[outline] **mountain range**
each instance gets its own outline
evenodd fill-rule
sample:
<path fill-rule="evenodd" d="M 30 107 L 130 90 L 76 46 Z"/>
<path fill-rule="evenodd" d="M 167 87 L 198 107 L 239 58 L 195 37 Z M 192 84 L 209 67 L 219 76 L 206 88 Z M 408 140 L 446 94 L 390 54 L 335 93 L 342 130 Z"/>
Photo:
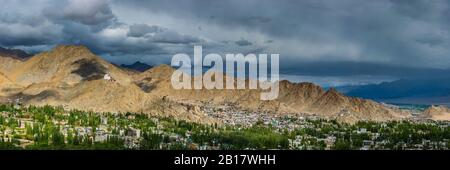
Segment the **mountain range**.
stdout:
<path fill-rule="evenodd" d="M 4 57 L 8 57 L 20 60 L 25 60 L 30 57 L 33 56 L 22 50 L 16 49 L 8 49 L 1 47 L 0 48 L 0 56 Z"/>
<path fill-rule="evenodd" d="M 333 118 L 347 122 L 355 122 L 359 120 L 366 120 L 381 121 L 406 119 L 412 116 L 409 112 L 370 100 L 354 97 L 345 96 L 333 88 L 326 90 L 312 83 L 294 83 L 284 80 L 280 82 L 280 91 L 278 99 L 270 101 L 259 100 L 261 89 L 227 90 L 193 90 L 176 90 L 171 87 L 171 76 L 175 69 L 167 65 L 156 66 L 142 72 L 131 71 L 125 67 L 119 67 L 97 56 L 84 46 L 60 45 L 49 51 L 40 53 L 31 57 L 24 57 L 21 52 L 7 53 L 0 53 L 0 62 L 5 64 L 0 65 L 0 101 L 4 103 L 18 100 L 25 105 L 49 105 L 62 106 L 67 109 L 76 109 L 99 112 L 132 112 L 175 117 L 175 118 L 199 122 L 217 122 L 214 118 L 208 116 L 202 108 L 206 104 L 219 107 L 225 105 L 232 105 L 242 110 L 256 112 L 270 112 L 274 114 L 301 114 L 315 115 L 325 118 Z M 433 115 L 442 113 L 434 109 L 428 117 L 433 119 Z"/>
<path fill-rule="evenodd" d="M 366 98 L 384 102 L 395 103 L 423 104 L 432 105 L 450 105 L 449 98 L 450 100 L 450 78 L 446 77 L 430 77 L 432 78 L 410 79 L 402 79 L 391 82 L 386 82 L 378 84 L 371 84 L 367 85 L 355 86 L 339 87 L 338 90 L 350 96 Z"/>
<path fill-rule="evenodd" d="M 120 66 L 124 68 L 125 68 L 136 71 L 141 72 L 143 72 L 148 70 L 153 67 L 152 66 L 145 63 L 143 63 L 138 61 L 134 63 L 129 65 L 125 64 L 121 64 Z"/>

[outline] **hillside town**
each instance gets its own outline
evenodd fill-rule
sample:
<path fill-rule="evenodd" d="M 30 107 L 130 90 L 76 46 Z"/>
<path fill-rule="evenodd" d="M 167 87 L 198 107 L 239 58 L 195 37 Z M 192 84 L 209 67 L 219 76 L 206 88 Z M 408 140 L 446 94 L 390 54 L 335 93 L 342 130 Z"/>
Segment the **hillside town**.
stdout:
<path fill-rule="evenodd" d="M 314 116 L 300 115 L 296 116 L 288 115 L 276 115 L 269 113 L 254 113 L 236 110 L 231 105 L 224 108 L 201 107 L 201 109 L 211 116 L 220 119 L 223 123 L 207 124 L 194 123 L 167 117 L 160 117 L 130 113 L 98 113 L 73 110 L 66 110 L 62 107 L 43 106 L 43 107 L 12 105 L 0 105 L 0 149 L 133 149 L 164 149 L 212 150 L 223 149 L 244 149 L 248 150 L 259 149 L 308 150 L 383 150 L 387 149 L 406 150 L 448 150 L 450 142 L 450 123 L 441 121 L 361 122 L 349 124 L 332 120 L 325 120 Z"/>

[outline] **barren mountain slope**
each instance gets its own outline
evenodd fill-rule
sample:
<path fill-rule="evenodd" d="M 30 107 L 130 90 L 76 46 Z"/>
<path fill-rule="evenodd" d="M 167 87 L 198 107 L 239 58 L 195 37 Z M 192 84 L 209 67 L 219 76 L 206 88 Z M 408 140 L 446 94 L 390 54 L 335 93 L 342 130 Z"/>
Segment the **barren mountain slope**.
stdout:
<path fill-rule="evenodd" d="M 23 63 L 23 61 L 14 58 L 3 56 L 2 57 L 0 53 L 0 72 L 1 72 L 8 75 L 9 74 L 11 74 L 14 69 L 21 66 L 19 65 Z"/>
<path fill-rule="evenodd" d="M 26 86 L 36 83 L 40 83 L 44 82 L 51 83 L 61 83 L 74 84 L 78 83 L 82 80 L 93 80 L 102 79 L 105 74 L 109 74 L 122 84 L 127 84 L 131 82 L 131 79 L 120 69 L 116 67 L 90 52 L 85 46 L 67 46 L 61 45 L 48 52 L 41 53 L 33 57 L 22 64 L 20 68 L 16 68 L 9 77 L 19 84 Z"/>
<path fill-rule="evenodd" d="M 203 101 L 218 105 L 232 104 L 251 111 L 269 111 L 275 113 L 299 113 L 314 114 L 329 118 L 337 118 L 354 121 L 363 119 L 376 120 L 395 120 L 410 116 L 401 111 L 388 108 L 381 104 L 368 100 L 347 97 L 332 89 L 325 91 L 320 87 L 311 83 L 293 83 L 286 81 L 279 81 L 280 90 L 278 99 L 270 101 L 260 100 L 262 89 L 228 90 L 208 90 L 204 89 L 198 90 L 174 90 L 171 84 L 171 77 L 174 69 L 167 65 L 155 67 L 142 73 L 133 73 L 125 71 L 91 53 L 85 46 L 67 46 L 61 45 L 48 52 L 41 53 L 23 62 L 19 63 L 21 67 L 15 67 L 0 77 L 6 85 L 0 86 L 2 92 L 0 94 L 11 99 L 21 99 L 25 104 L 46 105 L 44 104 L 62 105 L 68 108 L 73 108 L 104 112 L 139 112 L 179 117 L 194 120 L 208 120 L 200 109 L 196 109 Z M 184 104 L 192 102 L 192 106 Z"/>
<path fill-rule="evenodd" d="M 3 85 L 7 85 L 12 83 L 10 79 L 5 75 L 1 72 L 0 73 L 0 88 L 2 84 Z"/>
<path fill-rule="evenodd" d="M 424 111 L 424 114 L 427 118 L 435 120 L 445 120 L 450 121 L 450 109 L 448 107 L 444 106 L 433 106 L 435 105 L 431 106 L 431 107 Z"/>
<path fill-rule="evenodd" d="M 154 95 L 165 96 L 182 100 L 196 100 L 217 103 L 215 104 L 235 103 L 244 108 L 255 110 L 268 110 L 280 113 L 296 113 L 300 112 L 312 114 L 317 114 L 326 117 L 337 117 L 342 116 L 345 120 L 350 114 L 351 119 L 389 120 L 394 120 L 409 117 L 408 113 L 398 110 L 391 109 L 373 101 L 356 98 L 346 97 L 334 90 L 324 91 L 322 88 L 311 83 L 292 83 L 288 81 L 280 81 L 280 91 L 278 99 L 271 101 L 265 101 L 259 100 L 261 91 L 260 89 L 254 90 L 208 90 L 204 89 L 200 90 L 176 90 L 171 87 L 170 78 L 174 69 L 167 65 L 163 65 L 151 69 L 146 72 L 142 73 L 136 78 L 136 82 L 141 88 Z"/>
<path fill-rule="evenodd" d="M 21 67 L 14 70 L 11 75 L 11 79 L 24 87 L 21 92 L 16 94 L 14 97 L 23 98 L 24 102 L 40 105 L 46 104 L 63 105 L 73 108 L 77 108 L 98 111 L 128 111 L 137 112 L 143 109 L 142 102 L 146 101 L 144 94 L 131 80 L 130 76 L 125 72 L 90 52 L 86 47 L 80 46 L 65 46 L 61 45 L 51 51 L 42 53 L 37 55 L 23 63 Z"/>
<path fill-rule="evenodd" d="M 161 110 L 156 110 L 159 109 L 152 106 L 161 99 L 160 96 L 153 96 L 146 93 L 133 82 L 131 74 L 109 63 L 97 56 L 91 53 L 86 47 L 80 46 L 65 46 L 61 45 L 48 52 L 41 53 L 21 64 L 21 67 L 15 68 L 10 75 L 11 79 L 1 75 L 0 79 L 10 82 L 14 82 L 22 86 L 13 90 L 7 85 L 0 87 L 2 91 L 8 91 L 6 98 L 13 99 L 20 99 L 24 104 L 41 105 L 60 105 L 70 109 L 74 109 L 89 110 L 99 112 L 132 112 L 156 114 L 160 114 Z M 182 115 L 188 109 L 174 105 L 164 107 L 164 112 L 169 116 L 180 115 L 177 117 L 194 120 L 202 120 L 209 121 L 202 115 Z"/>
<path fill-rule="evenodd" d="M 16 49 L 7 49 L 0 47 L 0 72 L 6 75 L 7 75 L 11 74 L 14 69 L 20 67 L 20 66 L 24 61 L 30 57 L 31 56 L 24 51 Z"/>

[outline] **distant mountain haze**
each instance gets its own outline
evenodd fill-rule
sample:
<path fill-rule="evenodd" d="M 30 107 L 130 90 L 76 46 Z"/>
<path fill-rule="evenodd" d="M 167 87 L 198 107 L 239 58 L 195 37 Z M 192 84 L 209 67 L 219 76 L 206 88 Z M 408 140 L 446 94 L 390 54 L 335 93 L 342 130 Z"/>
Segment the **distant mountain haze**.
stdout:
<path fill-rule="evenodd" d="M 324 76 L 382 76 L 391 77 L 395 79 L 419 79 L 442 78 L 446 78 L 450 73 L 449 69 L 430 68 L 422 67 L 415 67 L 400 65 L 381 63 L 342 61 L 330 61 L 326 62 L 320 61 L 303 62 L 292 64 L 286 62 L 281 64 L 282 68 L 281 73 L 292 75 Z"/>
<path fill-rule="evenodd" d="M 340 87 L 347 95 L 360 97 L 372 99 L 386 99 L 409 98 L 416 98 L 437 97 L 450 96 L 450 78 L 431 78 L 427 79 L 404 79 L 391 82 L 382 83 L 378 84 L 367 85 L 348 87 Z"/>
<path fill-rule="evenodd" d="M 145 63 L 143 63 L 138 61 L 134 63 L 129 65 L 125 64 L 121 64 L 120 66 L 124 68 L 126 68 L 137 71 L 142 72 L 143 72 L 151 68 L 152 68 L 152 66 Z"/>
<path fill-rule="evenodd" d="M 5 57 L 9 57 L 17 59 L 24 60 L 32 56 L 32 55 L 22 50 L 18 49 L 9 49 L 1 47 L 0 48 L 0 56 Z"/>

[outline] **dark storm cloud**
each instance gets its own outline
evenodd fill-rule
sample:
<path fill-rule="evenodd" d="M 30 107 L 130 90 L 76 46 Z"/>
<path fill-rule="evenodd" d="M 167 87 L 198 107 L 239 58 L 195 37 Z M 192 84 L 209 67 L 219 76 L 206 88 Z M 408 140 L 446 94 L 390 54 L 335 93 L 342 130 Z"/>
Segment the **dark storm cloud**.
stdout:
<path fill-rule="evenodd" d="M 68 5 L 64 11 L 63 12 L 62 16 L 66 19 L 72 20 L 78 22 L 88 25 L 97 25 L 111 20 L 115 17 L 112 11 L 107 2 L 108 1 L 87 1 L 90 3 L 86 3 L 86 1 L 81 0 L 83 1 L 70 1 Z"/>
<path fill-rule="evenodd" d="M 247 40 L 243 39 L 237 41 L 235 41 L 235 45 L 236 44 L 240 46 L 246 46 L 253 45 L 253 43 Z"/>
<path fill-rule="evenodd" d="M 117 18 L 112 12 L 111 8 L 106 0 L 68 0 L 66 1 L 62 1 L 55 3 L 50 4 L 42 10 L 42 14 L 47 18 L 53 22 L 63 25 L 67 23 L 77 23 L 88 26 L 97 31 L 117 22 Z"/>
<path fill-rule="evenodd" d="M 59 37 L 58 30 L 52 25 L 43 25 L 37 24 L 30 22 L 31 23 L 21 22 L 14 23 L 2 22 L 0 20 L 0 45 L 7 46 L 30 46 L 47 44 L 51 44 L 56 42 Z"/>
<path fill-rule="evenodd" d="M 449 10 L 448 5 L 448 1 L 436 0 L 438 1 L 420 0 L 391 0 L 392 6 L 395 11 L 402 15 L 410 17 L 411 19 L 418 20 L 416 19 L 422 20 L 426 22 L 428 22 L 431 20 L 443 20 L 448 19 Z"/>
<path fill-rule="evenodd" d="M 134 24 L 130 26 L 129 25 L 129 30 L 127 34 L 127 36 L 132 37 L 141 37 L 145 38 L 147 42 L 157 43 L 178 44 L 191 44 L 203 42 L 204 40 L 201 39 L 196 37 L 187 35 L 183 35 L 175 31 L 165 28 L 158 26 L 152 26 L 145 24 Z"/>
<path fill-rule="evenodd" d="M 187 35 L 183 35 L 177 32 L 169 30 L 166 30 L 151 36 L 146 36 L 150 42 L 162 43 L 177 44 L 190 44 L 202 42 L 203 40 L 199 38 Z"/>
<path fill-rule="evenodd" d="M 268 36 L 281 43 L 286 39 L 298 41 L 304 44 L 313 44 L 317 47 L 333 44 L 344 54 L 332 53 L 315 56 L 313 60 L 329 60 L 330 56 L 334 56 L 332 60 L 349 60 L 381 62 L 400 65 L 405 63 L 417 67 L 448 67 L 450 60 L 447 56 L 449 50 L 444 47 L 450 45 L 449 19 L 450 15 L 449 1 L 441 0 L 430 1 L 426 0 L 379 0 L 375 1 L 343 0 L 338 1 L 324 0 L 283 0 L 279 1 L 265 0 L 250 0 L 204 1 L 188 0 L 175 3 L 168 1 L 159 1 L 155 0 L 145 1 L 132 0 L 131 2 L 115 1 L 120 4 L 153 11 L 204 23 L 220 25 L 226 29 L 231 28 L 235 29 L 240 28 L 250 31 L 257 31 Z M 310 58 L 309 53 L 295 52 L 283 55 L 287 51 L 279 51 L 282 56 L 290 55 L 291 60 Z M 338 46 L 340 44 L 349 44 L 355 47 L 344 49 Z M 355 56 L 349 57 L 352 49 L 359 52 Z"/>
<path fill-rule="evenodd" d="M 6 24 L 13 24 L 17 23 L 24 24 L 24 25 L 36 27 L 37 26 L 42 25 L 46 20 L 45 18 L 38 16 L 25 16 L 18 14 L 15 15 L 9 14 L 2 13 L 4 14 L 0 14 L 0 22 Z"/>
<path fill-rule="evenodd" d="M 125 20 L 119 20 L 117 16 L 113 13 L 109 0 L 65 0 L 61 1 L 43 0 L 38 1 L 31 1 L 23 2 L 31 5 L 36 5 L 36 8 L 25 9 L 20 6 L 20 3 L 13 1 L 5 1 L 4 6 L 0 8 L 0 45 L 10 47 L 25 47 L 25 49 L 48 49 L 57 44 L 75 44 L 86 45 L 93 51 L 98 54 L 106 56 L 113 60 L 124 61 L 128 58 L 136 58 L 144 56 L 171 56 L 177 51 L 182 52 L 188 50 L 187 46 L 191 47 L 191 44 L 195 43 L 204 42 L 204 40 L 194 36 L 182 34 L 169 28 L 164 28 L 159 26 L 140 23 L 132 24 Z M 113 59 L 116 57 L 121 57 L 125 59 Z"/>
<path fill-rule="evenodd" d="M 46 33 L 30 34 L 23 33 L 25 34 L 9 34 L 6 32 L 0 32 L 0 36 L 1 38 L 0 43 L 4 46 L 18 46 L 20 45 L 25 46 L 29 46 L 47 44 L 55 43 L 54 38 L 59 37 L 57 36 Z M 0 26 L 1 31 L 8 31 L 13 32 L 8 28 L 4 28 Z"/>
<path fill-rule="evenodd" d="M 141 37 L 147 34 L 152 33 L 158 33 L 163 31 L 166 29 L 156 26 L 150 26 L 146 24 L 134 24 L 130 26 L 130 29 L 127 35 L 131 37 Z"/>
<path fill-rule="evenodd" d="M 207 1 L 199 0 L 185 0 L 176 2 L 163 0 L 66 0 L 6 1 L 1 1 L 0 8 L 0 46 L 25 46 L 46 45 L 50 46 L 60 43 L 86 45 L 97 53 L 116 61 L 125 61 L 129 58 L 141 58 L 145 56 L 149 62 L 154 57 L 170 57 L 175 53 L 191 52 L 193 44 L 202 44 L 205 51 L 219 53 L 231 52 L 236 53 L 256 52 L 261 53 L 279 53 L 281 57 L 281 69 L 291 72 L 326 75 L 343 74 L 377 74 L 384 69 L 386 74 L 405 77 L 408 72 L 418 74 L 419 70 L 429 73 L 433 70 L 446 69 L 450 66 L 450 6 L 448 0 L 378 0 L 374 1 L 348 0 L 244 0 Z M 326 67 L 318 67 L 322 64 L 327 65 L 330 69 Z M 25 8 L 21 3 L 28 4 Z"/>

